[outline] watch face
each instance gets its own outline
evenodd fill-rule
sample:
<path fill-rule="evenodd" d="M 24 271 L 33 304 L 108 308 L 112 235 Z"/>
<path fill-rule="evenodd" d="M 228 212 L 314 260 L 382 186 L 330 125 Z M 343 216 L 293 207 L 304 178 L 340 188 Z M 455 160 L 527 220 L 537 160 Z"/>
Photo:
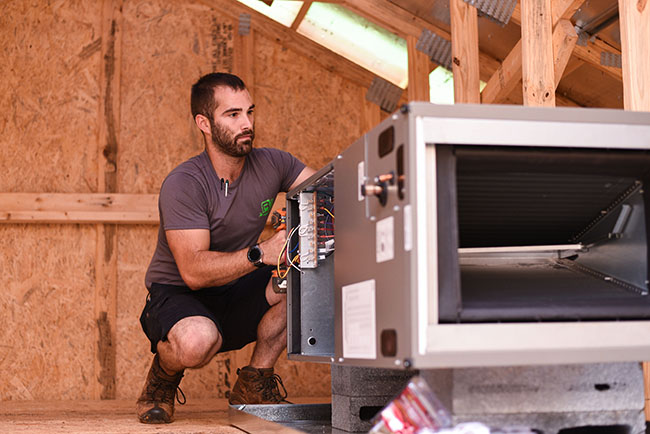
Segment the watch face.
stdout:
<path fill-rule="evenodd" d="M 251 262 L 255 263 L 261 259 L 261 251 L 258 246 L 254 246 L 249 249 L 248 254 L 248 258 Z"/>

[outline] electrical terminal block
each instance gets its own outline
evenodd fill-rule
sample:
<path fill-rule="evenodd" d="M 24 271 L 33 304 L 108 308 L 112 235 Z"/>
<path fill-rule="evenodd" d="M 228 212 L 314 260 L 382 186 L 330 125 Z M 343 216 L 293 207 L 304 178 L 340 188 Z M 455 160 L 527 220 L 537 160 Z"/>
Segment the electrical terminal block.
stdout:
<path fill-rule="evenodd" d="M 301 226 L 298 230 L 300 257 L 300 262 L 301 268 L 316 268 L 318 264 L 317 239 L 318 234 L 317 227 L 317 218 L 315 192 L 301 192 L 299 196 L 299 208 L 300 222 Z"/>

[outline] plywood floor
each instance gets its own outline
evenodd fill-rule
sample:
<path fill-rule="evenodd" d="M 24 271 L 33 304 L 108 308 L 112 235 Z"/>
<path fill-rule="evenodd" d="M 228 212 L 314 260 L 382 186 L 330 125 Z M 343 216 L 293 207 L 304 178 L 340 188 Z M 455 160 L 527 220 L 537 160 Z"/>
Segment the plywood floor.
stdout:
<path fill-rule="evenodd" d="M 0 401 L 0 433 L 31 433 L 35 434 L 66 433 L 151 433 L 164 434 L 235 433 L 240 434 L 244 431 L 232 425 L 241 425 L 235 416 L 229 414 L 227 401 L 222 399 L 193 400 L 182 406 L 177 406 L 173 424 L 149 425 L 139 423 L 135 414 L 134 400 L 88 401 L 65 401 L 53 402 L 31 401 Z M 296 433 L 296 431 L 263 421 L 258 418 L 258 428 L 253 431 L 267 433 L 271 432 Z M 328 402 L 327 398 L 319 400 L 311 398 L 305 399 L 303 403 Z"/>

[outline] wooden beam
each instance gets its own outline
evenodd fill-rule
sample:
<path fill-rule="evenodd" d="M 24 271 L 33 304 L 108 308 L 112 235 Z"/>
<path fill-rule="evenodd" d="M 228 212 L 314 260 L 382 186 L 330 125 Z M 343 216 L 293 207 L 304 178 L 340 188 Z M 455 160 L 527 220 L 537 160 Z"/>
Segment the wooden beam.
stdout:
<path fill-rule="evenodd" d="M 576 45 L 573 51 L 573 56 L 620 81 L 622 80 L 622 69 L 609 66 L 601 65 L 600 61 L 601 52 L 606 51 L 621 55 L 621 51 L 597 38 L 594 40 L 588 40 L 586 46 Z M 585 0 L 555 0 L 552 7 L 554 19 L 558 17 L 566 19 L 570 18 Z M 512 13 L 511 21 L 517 25 L 521 25 L 521 15 L 519 2 Z M 566 8 L 564 11 L 561 9 L 563 4 Z"/>
<path fill-rule="evenodd" d="M 154 194 L 81 193 L 0 193 L 0 223 L 98 223 L 121 224 L 159 224 L 157 203 L 158 195 Z"/>
<path fill-rule="evenodd" d="M 521 4 L 522 16 L 521 36 L 522 42 L 522 66 L 523 100 L 525 106 L 555 106 L 555 95 L 553 57 L 553 30 L 551 14 L 551 0 L 522 0 Z"/>
<path fill-rule="evenodd" d="M 239 76 L 244 82 L 251 96 L 254 100 L 255 87 L 254 72 L 254 62 L 255 58 L 254 47 L 254 30 L 252 27 L 247 35 L 241 35 L 236 31 L 234 39 L 233 62 L 233 73 Z"/>
<path fill-rule="evenodd" d="M 565 19 L 570 20 L 578 9 L 579 9 L 586 0 L 553 0 L 551 7 L 553 23 L 557 23 L 561 19 Z M 521 25 L 521 12 L 520 3 L 518 2 L 513 10 L 511 21 L 517 25 Z"/>
<path fill-rule="evenodd" d="M 650 41 L 650 3 L 646 0 L 619 0 L 620 29 L 622 49 L 622 63 L 624 106 L 625 110 L 650 111 L 650 56 L 647 45 Z"/>
<path fill-rule="evenodd" d="M 552 19 L 553 23 L 558 23 L 562 19 L 566 20 L 570 20 L 579 8 L 581 7 L 585 0 L 553 0 L 551 7 L 552 13 Z"/>
<path fill-rule="evenodd" d="M 570 59 L 578 38 L 576 31 L 570 21 L 566 19 L 560 19 L 553 30 L 552 39 L 554 62 L 554 78 L 555 90 L 565 73 L 565 69 Z"/>
<path fill-rule="evenodd" d="M 522 46 L 520 40 L 506 57 L 501 65 L 489 79 L 481 95 L 482 103 L 501 103 L 507 100 L 512 92 L 518 85 L 522 78 Z M 556 0 L 556 3 L 552 3 L 558 16 L 562 16 L 567 11 L 560 9 L 563 7 L 570 8 L 575 6 L 575 3 L 567 2 L 564 0 Z M 515 7 L 511 20 L 517 24 L 521 25 L 521 19 L 520 2 Z M 559 38 L 555 34 L 555 28 L 553 38 Z M 556 31 L 562 31 L 565 29 L 561 28 Z M 557 25 L 554 21 L 553 26 Z"/>
<path fill-rule="evenodd" d="M 477 9 L 461 0 L 450 0 L 451 31 L 452 41 L 452 63 L 454 90 L 454 99 L 456 103 L 481 103 L 480 88 L 480 75 L 479 54 Z"/>
<path fill-rule="evenodd" d="M 234 0 L 198 0 L 203 4 L 218 10 L 220 14 L 225 15 L 236 21 L 241 13 L 247 13 L 251 15 L 251 26 L 258 34 L 275 41 L 284 47 L 313 61 L 328 71 L 342 76 L 354 83 L 365 88 L 369 87 L 375 75 L 371 72 L 288 28 L 274 21 L 260 13 Z"/>
<path fill-rule="evenodd" d="M 426 54 L 416 49 L 417 39 L 415 36 L 409 35 L 407 37 L 408 61 L 408 78 L 407 97 L 408 101 L 430 101 L 429 86 L 430 63 L 429 58 Z"/>
<path fill-rule="evenodd" d="M 302 5 L 301 8 L 298 13 L 291 26 L 291 29 L 295 31 L 300 25 L 307 13 L 313 2 L 313 0 L 305 0 Z"/>
<path fill-rule="evenodd" d="M 116 192 L 118 188 L 117 166 L 120 120 L 120 101 L 121 55 L 123 19 L 122 12 L 123 0 L 103 0 L 101 20 L 102 42 L 99 82 L 100 87 L 98 116 L 97 193 Z M 113 225 L 97 224 L 96 229 L 95 293 L 94 313 L 96 330 L 93 389 L 93 399 L 116 399 L 116 333 L 117 311 L 117 227 Z"/>
<path fill-rule="evenodd" d="M 489 104 L 500 103 L 504 101 L 520 83 L 522 75 L 522 42 L 520 39 L 515 46 L 507 56 L 501 65 L 488 81 L 481 94 L 481 99 L 482 103 Z"/>

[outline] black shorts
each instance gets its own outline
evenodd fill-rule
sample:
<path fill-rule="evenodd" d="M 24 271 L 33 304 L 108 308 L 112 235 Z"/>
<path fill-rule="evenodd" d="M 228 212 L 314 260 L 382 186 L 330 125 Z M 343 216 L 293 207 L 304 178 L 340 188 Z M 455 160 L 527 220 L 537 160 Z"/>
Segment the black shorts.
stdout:
<path fill-rule="evenodd" d="M 265 290 L 270 278 L 273 267 L 269 266 L 252 272 L 225 286 L 192 290 L 187 287 L 153 283 L 149 292 L 146 303 L 140 318 L 141 325 L 151 344 L 151 351 L 156 354 L 158 341 L 166 341 L 169 330 L 181 319 L 192 316 L 203 316 L 209 318 L 214 322 L 222 337 L 223 341 L 219 353 L 242 348 L 257 339 L 257 327 L 261 319 L 270 307 L 266 299 Z"/>

